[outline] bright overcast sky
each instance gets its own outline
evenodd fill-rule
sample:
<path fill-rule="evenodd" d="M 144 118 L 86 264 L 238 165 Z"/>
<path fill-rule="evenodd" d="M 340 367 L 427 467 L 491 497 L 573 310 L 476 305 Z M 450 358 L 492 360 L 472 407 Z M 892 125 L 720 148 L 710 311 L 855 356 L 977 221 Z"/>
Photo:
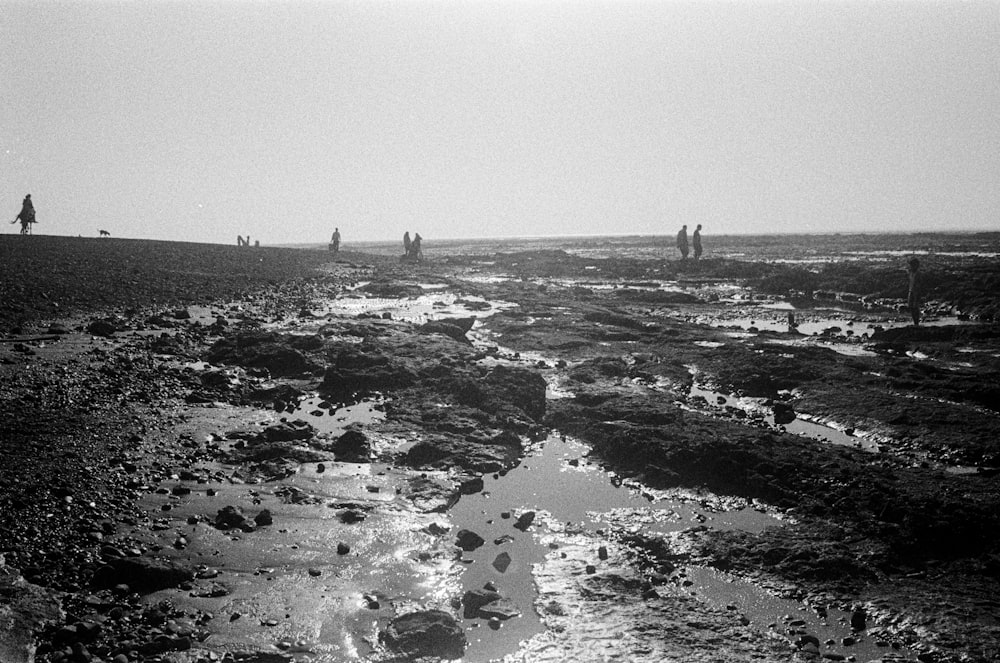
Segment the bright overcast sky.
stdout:
<path fill-rule="evenodd" d="M 431 238 L 588 234 L 673 234 L 682 223 L 702 223 L 708 233 L 998 229 L 1000 217 L 1000 2 L 489 2 L 475 1 L 343 2 L 44 2 L 0 0 L 0 184 L 3 206 L 12 220 L 26 192 L 33 195 L 41 233 L 94 236 L 101 227 L 116 236 L 234 243 L 238 233 L 266 243 L 324 242 L 337 225 L 345 239 L 397 239 L 406 230 Z"/>

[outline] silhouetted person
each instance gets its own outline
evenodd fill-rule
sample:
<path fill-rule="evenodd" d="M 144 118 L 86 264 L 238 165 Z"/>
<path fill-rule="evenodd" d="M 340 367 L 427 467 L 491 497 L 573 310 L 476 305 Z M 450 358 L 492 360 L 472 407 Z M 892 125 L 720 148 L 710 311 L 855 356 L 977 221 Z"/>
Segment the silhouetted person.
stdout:
<path fill-rule="evenodd" d="M 332 235 L 331 241 L 329 247 L 330 250 L 336 253 L 339 252 L 341 237 L 339 230 L 339 228 L 335 228 L 335 230 Z"/>
<path fill-rule="evenodd" d="M 410 248 L 410 255 L 414 260 L 418 261 L 422 260 L 422 256 L 421 243 L 422 239 L 419 233 L 415 233 L 415 235 L 411 243 Z"/>
<path fill-rule="evenodd" d="M 683 225 L 681 230 L 678 233 L 676 243 L 681 254 L 682 260 L 686 259 L 688 256 L 689 250 L 687 234 L 687 226 Z"/>
<path fill-rule="evenodd" d="M 920 263 L 915 256 L 908 261 L 907 270 L 909 282 L 909 288 L 907 304 L 911 314 L 914 326 L 919 326 L 920 316 L 920 307 L 918 275 Z"/>
<path fill-rule="evenodd" d="M 36 222 L 35 217 L 35 212 L 30 194 L 27 194 L 23 201 L 21 210 L 12 223 L 20 221 L 21 225 L 21 234 L 30 234 L 30 225 Z"/>
<path fill-rule="evenodd" d="M 404 234 L 403 238 L 404 252 L 404 256 L 409 256 L 411 248 L 411 240 L 410 235 L 407 230 Z"/>
<path fill-rule="evenodd" d="M 701 256 L 703 251 L 702 249 L 701 236 L 700 232 L 702 227 L 699 223 L 693 233 L 692 240 L 694 255 L 694 260 L 698 260 Z"/>

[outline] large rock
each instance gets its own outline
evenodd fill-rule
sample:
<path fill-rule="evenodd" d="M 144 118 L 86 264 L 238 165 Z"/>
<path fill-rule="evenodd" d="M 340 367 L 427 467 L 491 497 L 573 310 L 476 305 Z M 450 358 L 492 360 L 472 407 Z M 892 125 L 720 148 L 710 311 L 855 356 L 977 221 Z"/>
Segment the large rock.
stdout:
<path fill-rule="evenodd" d="M 480 608 L 501 599 L 501 595 L 497 592 L 489 589 L 484 588 L 466 591 L 462 598 L 463 616 L 467 618 L 473 618 L 478 616 Z"/>
<path fill-rule="evenodd" d="M 377 352 L 365 352 L 351 347 L 341 348 L 326 369 L 320 390 L 323 395 L 336 400 L 346 401 L 364 394 L 387 391 L 408 387 L 416 382 L 416 375 L 412 370 L 393 360 L 387 355 Z"/>
<path fill-rule="evenodd" d="M 61 613 L 58 600 L 48 591 L 25 581 L 15 569 L 4 566 L 0 555 L 0 661 L 7 663 L 29 663 L 35 660 L 35 631 L 40 630 L 45 623 L 59 620 Z"/>
<path fill-rule="evenodd" d="M 305 421 L 300 420 L 296 420 L 291 422 L 284 422 L 272 425 L 262 431 L 261 437 L 268 442 L 303 440 L 309 440 L 315 435 L 316 429 Z"/>
<path fill-rule="evenodd" d="M 466 529 L 462 529 L 457 533 L 456 540 L 456 545 L 466 552 L 471 551 L 476 549 L 485 544 L 485 540 L 481 536 L 470 530 Z"/>
<path fill-rule="evenodd" d="M 441 320 L 443 321 L 430 321 L 417 328 L 422 333 L 431 334 L 435 333 L 442 334 L 462 343 L 471 344 L 471 342 L 466 336 L 466 331 L 457 325 L 450 322 Z"/>
<path fill-rule="evenodd" d="M 318 338 L 279 334 L 274 332 L 249 332 L 222 339 L 212 346 L 207 356 L 207 360 L 214 364 L 226 364 L 267 369 L 273 376 L 297 376 L 314 372 L 320 368 L 318 364 L 307 357 L 303 351 L 313 350 L 320 346 Z"/>
<path fill-rule="evenodd" d="M 174 587 L 194 579 L 195 575 L 194 569 L 183 564 L 171 560 L 137 557 L 135 558 L 112 558 L 95 572 L 92 581 L 93 586 L 97 588 L 107 588 L 122 584 L 128 585 L 131 590 L 143 594 Z"/>
<path fill-rule="evenodd" d="M 370 461 L 372 453 L 371 443 L 368 439 L 362 432 L 355 430 L 349 430 L 340 436 L 333 445 L 332 449 L 338 461 L 347 462 L 364 463 Z"/>
<path fill-rule="evenodd" d="M 402 615 L 392 620 L 385 630 L 380 633 L 379 638 L 389 649 L 414 657 L 422 656 L 454 659 L 463 657 L 467 642 L 465 633 L 455 617 L 446 612 L 438 610 L 430 610 Z"/>

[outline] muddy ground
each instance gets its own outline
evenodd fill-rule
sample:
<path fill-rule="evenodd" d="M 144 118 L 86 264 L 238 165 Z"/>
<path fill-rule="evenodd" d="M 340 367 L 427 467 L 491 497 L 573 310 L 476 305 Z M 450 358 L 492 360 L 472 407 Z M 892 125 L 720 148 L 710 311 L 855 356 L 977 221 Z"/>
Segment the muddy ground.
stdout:
<path fill-rule="evenodd" d="M 417 265 L 367 255 L 114 240 L 0 236 L 2 423 L 0 477 L 0 616 L 9 627 L 0 641 L 0 659 L 53 661 L 368 660 L 449 659 L 695 661 L 856 660 L 991 661 L 1000 656 L 1000 513 L 997 380 L 1000 358 L 996 259 L 939 258 L 925 279 L 931 324 L 916 329 L 898 324 L 906 281 L 898 268 L 880 261 L 802 266 L 722 260 L 700 262 L 581 259 L 558 251 L 440 258 Z M 585 445 L 561 470 L 592 467 L 640 495 L 695 494 L 719 512 L 734 499 L 773 519 L 774 526 L 718 528 L 696 521 L 665 533 L 624 517 L 595 529 L 558 521 L 556 510 L 515 505 L 468 532 L 447 519 L 515 475 L 553 432 Z M 762 625 L 748 604 L 708 601 L 692 579 L 705 570 L 800 605 L 804 615 L 844 614 L 841 635 L 823 637 L 796 614 Z M 469 592 L 457 578 L 483 565 L 473 551 L 501 549 L 536 540 L 544 551 L 529 565 L 515 553 L 490 587 Z M 252 588 L 274 578 L 284 587 L 322 581 L 324 592 L 268 613 Z M 359 404 L 375 404 L 372 416 L 324 434 L 317 422 Z M 528 567 L 533 599 L 503 585 L 520 564 Z M 536 615 L 522 642 L 471 644 L 513 632 Z M 793 432 L 800 423 L 828 424 L 829 440 Z M 473 538 L 500 524 L 505 535 L 478 544 Z M 793 310 L 797 326 L 765 325 Z M 322 482 L 338 472 L 362 476 L 333 485 Z M 310 638 L 300 626 L 326 611 Z M 379 568 L 410 580 L 387 581 Z M 416 590 L 430 577 L 436 590 Z"/>

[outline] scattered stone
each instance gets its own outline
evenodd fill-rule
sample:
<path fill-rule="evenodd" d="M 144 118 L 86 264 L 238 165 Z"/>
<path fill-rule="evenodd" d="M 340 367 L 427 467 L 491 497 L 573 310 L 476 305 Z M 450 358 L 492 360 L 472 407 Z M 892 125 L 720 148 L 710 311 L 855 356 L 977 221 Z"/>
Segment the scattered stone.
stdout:
<path fill-rule="evenodd" d="M 267 526 L 273 524 L 273 517 L 271 511 L 268 509 L 264 509 L 255 516 L 254 521 L 258 526 Z"/>
<path fill-rule="evenodd" d="M 521 612 L 514 603 L 506 599 L 500 598 L 485 605 L 479 608 L 478 613 L 480 617 L 487 619 L 493 619 L 508 620 L 521 614 Z"/>
<path fill-rule="evenodd" d="M 492 561 L 492 566 L 501 573 L 505 573 L 512 561 L 511 556 L 506 552 L 502 552 Z"/>
<path fill-rule="evenodd" d="M 857 631 L 865 630 L 867 625 L 867 615 L 864 609 L 858 608 L 853 611 L 850 618 L 850 623 L 852 630 Z"/>
<path fill-rule="evenodd" d="M 513 526 L 514 527 L 522 531 L 526 531 L 530 527 L 534 520 L 536 515 L 535 511 L 528 511 L 519 515 Z"/>
<path fill-rule="evenodd" d="M 339 542 L 337 546 L 337 553 L 340 555 L 348 555 L 351 549 L 348 544 L 343 542 Z"/>
<path fill-rule="evenodd" d="M 470 590 L 466 591 L 461 600 L 463 608 L 463 616 L 467 618 L 473 618 L 477 616 L 480 608 L 501 599 L 500 594 L 493 589 L 488 589 L 484 587 L 483 589 Z"/>
<path fill-rule="evenodd" d="M 214 526 L 219 529 L 223 530 L 236 529 L 241 529 L 245 531 L 252 531 L 254 527 L 239 506 L 229 505 L 218 511 L 214 521 Z"/>
<path fill-rule="evenodd" d="M 463 529 L 458 532 L 456 539 L 456 544 L 463 550 L 467 552 L 474 550 L 485 544 L 485 540 L 480 536 L 471 530 Z"/>

